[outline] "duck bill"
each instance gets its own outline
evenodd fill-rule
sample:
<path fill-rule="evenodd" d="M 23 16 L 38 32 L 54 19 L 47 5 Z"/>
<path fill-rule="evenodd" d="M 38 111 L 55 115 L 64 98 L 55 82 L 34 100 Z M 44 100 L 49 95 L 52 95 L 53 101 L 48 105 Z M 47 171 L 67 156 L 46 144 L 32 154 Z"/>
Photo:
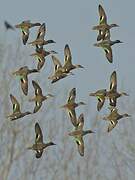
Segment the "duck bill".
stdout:
<path fill-rule="evenodd" d="M 79 66 L 80 68 L 84 68 L 84 66 L 80 65 Z"/>
<path fill-rule="evenodd" d="M 123 95 L 128 96 L 130 95 L 126 93 L 122 93 L 124 94 Z"/>
<path fill-rule="evenodd" d="M 52 145 L 56 145 L 54 142 Z"/>
<path fill-rule="evenodd" d="M 91 133 L 96 133 L 93 131 L 91 131 Z"/>

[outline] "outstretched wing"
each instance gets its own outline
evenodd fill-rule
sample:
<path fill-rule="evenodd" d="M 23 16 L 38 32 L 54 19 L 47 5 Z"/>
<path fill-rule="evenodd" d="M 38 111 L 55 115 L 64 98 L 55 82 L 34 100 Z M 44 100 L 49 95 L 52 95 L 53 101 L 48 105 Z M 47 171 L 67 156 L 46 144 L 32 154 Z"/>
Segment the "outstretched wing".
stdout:
<path fill-rule="evenodd" d="M 42 90 L 38 84 L 38 83 L 33 80 L 32 83 L 35 90 L 35 95 L 37 96 L 38 95 L 42 95 Z"/>
<path fill-rule="evenodd" d="M 24 45 L 26 45 L 27 41 L 29 37 L 29 28 L 23 28 L 22 31 L 22 40 Z"/>
<path fill-rule="evenodd" d="M 68 113 L 68 114 L 73 125 L 76 127 L 78 123 L 77 122 L 76 114 L 75 109 L 70 110 L 69 108 Z"/>
<path fill-rule="evenodd" d="M 33 113 L 34 113 L 38 112 L 42 105 L 42 104 L 41 100 L 39 103 L 39 101 L 35 101 L 35 105 Z"/>
<path fill-rule="evenodd" d="M 107 132 L 109 132 L 117 125 L 118 121 L 110 121 L 109 125 L 108 126 Z"/>
<path fill-rule="evenodd" d="M 110 82 L 110 91 L 112 91 L 116 92 L 117 90 L 117 78 L 116 71 L 113 71 L 112 75 L 111 73 Z"/>
<path fill-rule="evenodd" d="M 46 27 L 44 22 L 39 28 L 38 31 L 37 36 L 37 40 L 39 38 L 44 39 L 46 32 Z"/>
<path fill-rule="evenodd" d="M 36 121 L 35 128 L 35 133 L 36 135 L 35 140 L 35 144 L 39 143 L 43 143 L 43 138 L 42 131 L 38 123 Z"/>
<path fill-rule="evenodd" d="M 28 78 L 26 74 L 25 76 L 21 76 L 20 79 L 21 83 L 21 87 L 24 94 L 27 95 L 28 93 Z"/>
<path fill-rule="evenodd" d="M 45 62 L 45 58 L 43 56 L 42 58 L 38 58 L 38 62 L 37 69 L 40 70 L 43 66 Z"/>
<path fill-rule="evenodd" d="M 84 156 L 84 144 L 83 137 L 81 136 L 77 138 L 76 141 L 78 149 L 79 154 L 82 156 Z"/>
<path fill-rule="evenodd" d="M 68 101 L 66 102 L 70 103 L 74 103 L 75 102 L 76 94 L 76 88 L 73 88 L 69 93 Z"/>
<path fill-rule="evenodd" d="M 112 49 L 110 45 L 104 45 L 103 49 L 104 49 L 106 57 L 111 64 L 113 61 Z"/>
<path fill-rule="evenodd" d="M 77 130 L 83 130 L 84 122 L 84 114 L 83 113 L 81 114 L 80 115 L 78 119 L 78 123 Z"/>
<path fill-rule="evenodd" d="M 62 64 L 60 62 L 58 58 L 57 58 L 53 55 L 52 54 L 52 58 L 54 66 L 54 72 L 55 72 L 60 68 L 62 68 Z"/>
<path fill-rule="evenodd" d="M 98 99 L 97 110 L 100 111 L 104 104 L 105 100 L 105 98 L 104 97 L 100 98 L 102 97 L 98 97 Z"/>
<path fill-rule="evenodd" d="M 20 105 L 16 98 L 11 94 L 10 93 L 10 97 L 13 107 L 13 113 L 20 112 Z"/>
<path fill-rule="evenodd" d="M 103 8 L 100 4 L 98 8 L 99 14 L 99 24 L 107 24 L 107 17 Z M 101 41 L 99 40 L 104 39 L 106 31 L 107 30 L 99 30 L 99 33 L 97 37 L 97 41 Z"/>
<path fill-rule="evenodd" d="M 103 24 L 107 24 L 107 17 L 105 12 L 102 6 L 100 4 L 98 8 L 100 20 L 100 22 L 98 23 Z"/>
<path fill-rule="evenodd" d="M 70 49 L 68 44 L 66 44 L 64 50 L 64 62 L 67 63 L 67 62 L 72 64 L 72 57 Z"/>

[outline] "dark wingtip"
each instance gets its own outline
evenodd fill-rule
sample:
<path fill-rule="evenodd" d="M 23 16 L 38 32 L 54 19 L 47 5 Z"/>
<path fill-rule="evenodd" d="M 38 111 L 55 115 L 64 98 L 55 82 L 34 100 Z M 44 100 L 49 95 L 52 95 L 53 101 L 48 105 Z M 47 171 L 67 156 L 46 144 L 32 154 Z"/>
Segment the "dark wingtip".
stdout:
<path fill-rule="evenodd" d="M 27 96 L 28 94 L 28 92 L 23 91 L 24 95 Z"/>
<path fill-rule="evenodd" d="M 23 41 L 23 45 L 26 45 L 27 42 L 25 41 Z"/>
<path fill-rule="evenodd" d="M 36 81 L 32 80 L 32 84 L 36 83 L 34 82 Z"/>
<path fill-rule="evenodd" d="M 102 38 L 102 36 L 98 35 L 97 37 L 97 41 L 100 41 Z"/>
<path fill-rule="evenodd" d="M 99 4 L 98 7 L 99 9 L 102 8 L 101 4 Z"/>
<path fill-rule="evenodd" d="M 102 5 L 100 4 L 99 3 L 98 8 L 102 8 Z"/>
<path fill-rule="evenodd" d="M 39 124 L 37 121 L 35 124 L 35 127 L 40 125 Z"/>
<path fill-rule="evenodd" d="M 34 114 L 38 111 L 33 110 L 33 113 L 31 114 Z"/>
<path fill-rule="evenodd" d="M 113 63 L 113 59 L 111 59 L 107 58 L 109 63 Z"/>
<path fill-rule="evenodd" d="M 115 74 L 116 76 L 116 71 L 114 71 L 113 70 L 112 75 Z"/>
<path fill-rule="evenodd" d="M 84 154 L 85 153 L 80 153 L 80 157 L 81 155 L 83 158 Z"/>
<path fill-rule="evenodd" d="M 66 43 L 65 48 L 69 48 L 69 45 L 67 44 Z"/>

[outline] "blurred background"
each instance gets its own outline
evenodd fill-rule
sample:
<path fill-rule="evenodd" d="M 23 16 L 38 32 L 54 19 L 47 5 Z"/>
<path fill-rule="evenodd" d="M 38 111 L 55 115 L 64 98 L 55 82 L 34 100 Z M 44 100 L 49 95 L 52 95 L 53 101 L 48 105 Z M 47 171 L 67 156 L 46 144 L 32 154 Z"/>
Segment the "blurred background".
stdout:
<path fill-rule="evenodd" d="M 134 111 L 135 107 L 135 85 L 134 81 L 135 69 L 135 63 L 134 42 L 135 28 L 134 13 L 135 1 L 131 0 L 130 1 L 87 0 L 83 1 L 79 0 L 71 1 L 59 0 L 55 1 L 51 0 L 28 1 L 12 0 L 12 3 L 7 0 L 1 0 L 0 11 L 1 13 L 0 20 L 0 98 L 1 106 L 0 111 L 1 115 L 0 132 L 0 180 L 61 180 L 128 180 L 135 180 L 135 124 L 134 119 L 135 115 Z M 47 28 L 46 39 L 52 39 L 56 41 L 56 44 L 44 46 L 46 50 L 54 50 L 58 52 L 57 56 L 62 62 L 64 59 L 64 48 L 65 44 L 69 44 L 72 54 L 73 63 L 83 65 L 86 69 L 78 69 L 74 71 L 75 76 L 70 76 L 53 84 L 47 79 L 54 69 L 50 55 L 46 59 L 46 63 L 40 74 L 33 74 L 29 76 L 29 93 L 27 98 L 22 93 L 18 78 L 12 76 L 12 72 L 25 65 L 31 68 L 35 68 L 37 64 L 36 60 L 29 56 L 34 52 L 34 48 L 29 45 L 23 46 L 21 39 L 21 33 L 18 29 L 7 31 L 4 26 L 5 20 L 14 25 L 26 20 L 30 20 L 34 22 L 46 23 Z M 119 113 L 129 113 L 132 117 L 120 121 L 116 128 L 108 134 L 106 131 L 108 123 L 101 120 L 101 117 L 109 113 L 108 108 L 108 101 L 104 106 L 100 113 L 97 112 L 96 107 L 97 101 L 95 98 L 89 97 L 89 93 L 98 89 L 109 88 L 110 75 L 115 69 L 117 73 L 118 90 L 127 92 L 131 96 L 127 97 L 123 97 L 118 100 Z M 84 107 L 79 107 L 76 111 L 78 116 L 83 112 L 85 117 L 85 123 L 84 128 L 93 130 L 97 133 L 84 137 L 85 145 L 85 154 L 83 158 L 78 154 L 76 145 L 72 138 L 67 135 L 73 128 L 67 115 L 67 113 L 59 108 L 61 105 L 65 104 L 69 92 L 74 86 L 77 90 L 77 96 L 76 101 L 83 101 L 88 104 Z M 121 27 L 111 29 L 111 36 L 112 40 L 120 39 L 124 43 L 113 46 L 113 64 L 108 63 L 102 49 L 92 46 L 96 42 L 97 32 L 92 30 L 92 26 L 99 23 L 98 8 L 99 3 L 103 6 L 108 18 L 108 24 L 115 23 Z M 18 100 L 21 103 L 22 111 L 29 110 L 33 111 L 34 104 L 27 101 L 34 93 L 31 81 L 36 80 L 40 85 L 44 94 L 53 93 L 55 97 L 43 103 L 41 110 L 37 113 L 12 122 L 5 117 L 12 111 L 12 105 L 8 94 L 12 93 Z M 28 146 L 34 143 L 35 137 L 34 124 L 38 121 L 42 128 L 45 142 L 50 141 L 56 142 L 57 146 L 46 149 L 40 160 L 35 158 L 34 152 L 26 150 Z M 31 29 L 29 42 L 36 38 L 37 27 Z"/>

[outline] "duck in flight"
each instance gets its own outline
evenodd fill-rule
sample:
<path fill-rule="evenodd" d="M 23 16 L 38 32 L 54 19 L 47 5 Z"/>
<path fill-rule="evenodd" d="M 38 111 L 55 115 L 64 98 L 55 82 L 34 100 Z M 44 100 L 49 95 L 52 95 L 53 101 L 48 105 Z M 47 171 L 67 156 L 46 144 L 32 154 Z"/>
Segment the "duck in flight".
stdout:
<path fill-rule="evenodd" d="M 36 158 L 41 158 L 42 155 L 44 150 L 48 147 L 51 146 L 56 145 L 56 144 L 52 142 L 44 143 L 43 138 L 43 136 L 41 128 L 39 124 L 39 123 L 36 122 L 35 125 L 35 132 L 36 136 L 35 139 L 35 143 L 31 146 L 26 149 L 28 149 L 36 151 L 36 155 L 35 153 Z"/>

